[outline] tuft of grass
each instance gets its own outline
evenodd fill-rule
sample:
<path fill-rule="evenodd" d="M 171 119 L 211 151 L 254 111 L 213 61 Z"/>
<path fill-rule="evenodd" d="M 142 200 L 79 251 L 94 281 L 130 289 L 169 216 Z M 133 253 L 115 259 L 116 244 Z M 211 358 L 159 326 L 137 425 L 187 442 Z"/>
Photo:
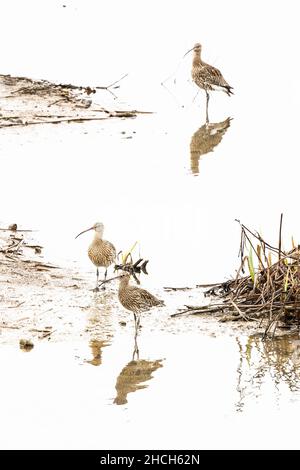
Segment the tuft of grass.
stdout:
<path fill-rule="evenodd" d="M 250 245 L 249 256 L 247 258 L 248 267 L 250 276 L 251 276 L 252 282 L 255 283 L 255 272 L 253 260 L 253 251 L 251 246 Z"/>
<path fill-rule="evenodd" d="M 138 244 L 138 241 L 136 241 L 129 250 L 122 255 L 122 264 L 126 264 L 129 257 L 129 255 L 132 259 L 132 254 Z"/>

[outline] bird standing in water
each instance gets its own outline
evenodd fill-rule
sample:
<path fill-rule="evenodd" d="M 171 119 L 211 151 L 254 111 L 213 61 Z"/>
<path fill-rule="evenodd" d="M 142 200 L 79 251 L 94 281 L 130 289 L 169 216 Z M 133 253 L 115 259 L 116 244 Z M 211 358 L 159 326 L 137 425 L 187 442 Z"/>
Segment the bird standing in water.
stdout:
<path fill-rule="evenodd" d="M 99 267 L 106 267 L 104 281 L 106 281 L 107 273 L 107 268 L 115 261 L 116 255 L 116 250 L 113 244 L 107 240 L 103 240 L 103 236 L 104 226 L 102 223 L 98 222 L 91 227 L 79 233 L 75 238 L 79 237 L 82 234 L 91 230 L 94 230 L 95 232 L 94 238 L 88 249 L 88 255 L 93 264 L 97 267 L 96 275 L 97 277 L 97 281 L 95 291 L 99 291 L 99 285 L 98 287 L 99 277 Z"/>
<path fill-rule="evenodd" d="M 133 312 L 135 321 L 136 331 L 137 331 L 140 321 L 140 314 L 141 312 L 150 310 L 152 307 L 165 305 L 163 301 L 157 298 L 146 290 L 133 285 L 129 285 L 130 275 L 129 273 L 125 273 L 120 276 L 118 297 L 120 302 L 124 308 Z"/>
<path fill-rule="evenodd" d="M 200 43 L 196 43 L 193 48 L 188 51 L 184 56 L 193 50 L 194 54 L 191 74 L 193 80 L 198 87 L 206 91 L 206 122 L 209 122 L 208 113 L 209 91 L 217 90 L 221 90 L 225 92 L 229 96 L 234 93 L 232 91 L 233 89 L 226 81 L 223 77 L 220 71 L 216 68 L 202 61 L 201 57 L 201 53 L 202 47 Z"/>

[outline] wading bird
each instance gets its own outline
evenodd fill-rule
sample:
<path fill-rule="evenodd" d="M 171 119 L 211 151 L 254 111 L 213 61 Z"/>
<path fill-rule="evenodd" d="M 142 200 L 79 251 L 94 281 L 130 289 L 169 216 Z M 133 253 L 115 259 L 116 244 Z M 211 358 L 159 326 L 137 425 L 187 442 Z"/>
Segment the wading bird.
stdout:
<path fill-rule="evenodd" d="M 107 268 L 115 261 L 116 255 L 116 250 L 113 244 L 109 241 L 103 240 L 103 236 L 104 226 L 102 223 L 98 222 L 91 227 L 79 233 L 75 238 L 79 237 L 82 234 L 91 230 L 95 230 L 94 238 L 88 249 L 88 255 L 93 264 L 97 267 L 96 275 L 97 277 L 97 282 L 96 286 L 95 291 L 99 291 L 98 281 L 99 283 L 99 267 L 103 267 L 106 268 L 105 273 L 104 281 L 106 281 L 107 273 Z"/>
<path fill-rule="evenodd" d="M 157 298 L 146 290 L 129 284 L 130 277 L 130 273 L 124 273 L 119 276 L 120 280 L 119 285 L 118 297 L 120 302 L 124 308 L 133 312 L 135 321 L 136 331 L 137 331 L 140 321 L 140 314 L 141 312 L 150 310 L 152 307 L 165 305 L 163 301 Z"/>
<path fill-rule="evenodd" d="M 191 74 L 193 80 L 198 87 L 206 91 L 206 121 L 209 121 L 208 117 L 208 113 L 209 91 L 217 90 L 221 90 L 225 92 L 229 96 L 234 93 L 232 91 L 233 89 L 226 81 L 223 77 L 220 71 L 216 68 L 202 61 L 201 56 L 201 51 L 202 47 L 200 43 L 196 43 L 193 48 L 188 51 L 184 56 L 184 57 L 193 50 L 194 54 Z"/>

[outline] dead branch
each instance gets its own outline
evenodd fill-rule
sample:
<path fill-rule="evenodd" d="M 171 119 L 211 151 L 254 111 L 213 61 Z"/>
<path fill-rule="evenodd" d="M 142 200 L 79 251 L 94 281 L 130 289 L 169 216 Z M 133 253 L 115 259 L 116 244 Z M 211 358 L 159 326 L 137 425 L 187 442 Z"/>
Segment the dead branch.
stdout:
<path fill-rule="evenodd" d="M 112 94 L 116 100 L 117 96 L 111 91 L 111 88 L 115 88 L 113 89 L 119 88 L 119 85 L 117 88 L 115 85 L 128 76 L 128 73 L 124 75 L 119 79 L 110 84 L 111 85 L 105 86 L 96 86 L 95 89 L 98 89 L 105 90 Z"/>
<path fill-rule="evenodd" d="M 171 287 L 165 286 L 167 287 L 163 287 L 164 290 L 169 291 L 185 291 L 193 289 L 192 287 L 173 287 L 169 286 Z"/>
<path fill-rule="evenodd" d="M 7 231 L 22 232 L 37 232 L 37 230 L 21 229 L 4 228 L 0 228 L 0 231 Z"/>

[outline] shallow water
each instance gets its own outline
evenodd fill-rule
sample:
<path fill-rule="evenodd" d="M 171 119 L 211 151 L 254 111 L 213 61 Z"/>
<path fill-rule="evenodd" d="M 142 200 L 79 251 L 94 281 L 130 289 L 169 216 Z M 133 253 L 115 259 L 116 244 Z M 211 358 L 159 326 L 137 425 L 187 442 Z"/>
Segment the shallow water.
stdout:
<path fill-rule="evenodd" d="M 179 335 L 143 331 L 139 339 L 140 361 L 132 362 L 133 340 L 127 334 L 118 333 L 109 343 L 93 337 L 88 344 L 39 344 L 30 352 L 22 352 L 11 346 L 1 347 L 2 406 L 1 447 L 68 448 L 186 448 L 285 447 L 277 427 L 287 424 L 292 415 L 296 422 L 299 416 L 299 339 L 295 342 L 288 338 L 262 344 L 260 338 L 221 334 L 205 334 L 183 333 Z M 290 433 L 289 446 L 297 445 L 296 437 Z"/>
<path fill-rule="evenodd" d="M 119 324 L 120 312 L 114 308 L 99 308 L 96 320 L 104 328 L 89 337 L 36 343 L 30 352 L 20 351 L 17 340 L 0 348 L 1 404 L 0 446 L 4 448 L 135 448 L 173 448 L 300 447 L 292 426 L 299 416 L 299 340 L 297 335 L 263 343 L 251 323 L 242 334 L 236 325 L 224 325 L 212 320 L 196 317 L 169 319 L 168 315 L 185 302 L 184 294 L 168 295 L 162 286 L 189 285 L 223 280 L 233 275 L 238 266 L 239 228 L 235 218 L 260 231 L 271 244 L 276 243 L 280 213 L 284 212 L 283 242 L 289 248 L 291 235 L 298 243 L 300 232 L 298 201 L 298 157 L 299 61 L 296 16 L 288 7 L 283 11 L 281 2 L 273 2 L 271 24 L 268 7 L 252 1 L 245 20 L 245 8 L 234 3 L 213 2 L 200 8 L 198 0 L 190 10 L 167 2 L 148 11 L 147 22 L 135 2 L 113 2 L 97 15 L 81 2 L 69 3 L 63 11 L 60 2 L 49 2 L 46 13 L 34 8 L 34 29 L 30 29 L 30 18 L 17 24 L 23 41 L 9 44 L 2 56 L 3 72 L 89 85 L 110 83 L 128 71 L 115 100 L 103 92 L 97 92 L 96 101 L 112 109 L 136 108 L 155 112 L 132 119 L 110 120 L 79 125 L 37 126 L 0 130 L 1 204 L 0 220 L 39 230 L 38 239 L 45 247 L 45 258 L 80 270 L 93 287 L 95 274 L 86 254 L 90 233 L 74 240 L 75 235 L 98 220 L 105 224 L 105 237 L 113 242 L 119 250 L 127 250 L 137 240 L 139 244 L 136 254 L 149 259 L 149 274 L 142 283 L 166 300 L 169 309 L 160 317 L 157 311 L 151 319 L 146 314 L 138 341 L 141 362 L 131 363 L 134 346 L 132 318 L 125 327 Z M 205 100 L 201 92 L 193 102 L 196 91 L 188 81 L 191 57 L 182 61 L 174 82 L 170 79 L 163 88 L 159 83 L 175 69 L 183 54 L 198 39 L 207 45 L 203 51 L 205 60 L 220 68 L 235 90 L 233 98 L 215 92 L 210 99 L 210 126 L 205 126 Z M 57 28 L 57 36 L 40 34 L 43 52 L 37 61 L 32 46 L 52 15 Z M 99 31 L 99 17 L 113 14 L 116 7 L 120 9 L 113 38 L 109 20 Z M 174 20 L 166 38 L 165 23 L 171 7 Z M 291 68 L 278 67 L 278 58 L 284 55 Z M 89 325 L 93 320 L 83 311 L 80 323 Z M 69 38 L 69 61 L 62 45 L 65 37 Z M 77 33 L 86 24 L 85 36 Z M 156 25 L 156 35 L 153 39 L 153 21 Z"/>

